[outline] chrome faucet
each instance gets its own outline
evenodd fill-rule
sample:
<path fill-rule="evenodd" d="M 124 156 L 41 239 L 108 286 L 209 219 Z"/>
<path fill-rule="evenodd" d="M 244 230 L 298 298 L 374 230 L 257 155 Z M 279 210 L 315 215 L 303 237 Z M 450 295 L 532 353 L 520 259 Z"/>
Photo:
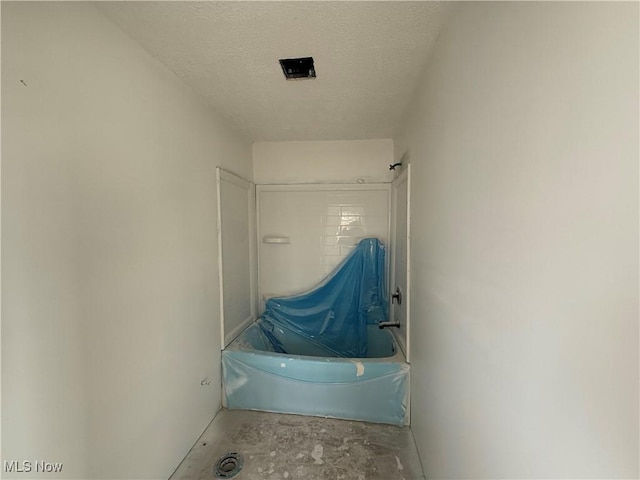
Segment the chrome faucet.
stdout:
<path fill-rule="evenodd" d="M 400 327 L 400 322 L 396 321 L 394 322 L 379 322 L 378 325 L 379 328 L 382 329 L 386 327 Z"/>

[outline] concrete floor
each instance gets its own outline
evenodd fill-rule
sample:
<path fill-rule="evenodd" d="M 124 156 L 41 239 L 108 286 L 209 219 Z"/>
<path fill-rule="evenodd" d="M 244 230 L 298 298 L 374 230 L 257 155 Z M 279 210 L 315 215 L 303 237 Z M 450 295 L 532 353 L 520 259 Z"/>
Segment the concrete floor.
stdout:
<path fill-rule="evenodd" d="M 233 480 L 291 480 L 296 479 L 319 480 L 424 480 L 421 465 L 410 428 L 343 420 L 261 412 L 222 409 L 180 465 L 170 480 L 214 479 L 213 468 L 218 458 L 229 452 L 240 452 L 244 457 L 244 466 Z"/>

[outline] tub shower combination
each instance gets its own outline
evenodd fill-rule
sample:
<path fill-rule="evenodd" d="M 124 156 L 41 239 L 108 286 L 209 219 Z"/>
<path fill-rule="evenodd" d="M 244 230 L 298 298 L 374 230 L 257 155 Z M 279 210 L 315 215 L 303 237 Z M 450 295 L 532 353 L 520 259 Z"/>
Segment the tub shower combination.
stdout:
<path fill-rule="evenodd" d="M 404 425 L 407 419 L 408 385 L 409 367 L 390 332 L 382 327 L 391 325 L 387 320 L 388 305 L 385 293 L 385 248 L 378 239 L 368 238 L 362 240 L 340 266 L 314 290 L 295 296 L 267 299 L 264 313 L 222 352 L 224 398 L 227 408 L 258 410 L 338 418 Z"/>

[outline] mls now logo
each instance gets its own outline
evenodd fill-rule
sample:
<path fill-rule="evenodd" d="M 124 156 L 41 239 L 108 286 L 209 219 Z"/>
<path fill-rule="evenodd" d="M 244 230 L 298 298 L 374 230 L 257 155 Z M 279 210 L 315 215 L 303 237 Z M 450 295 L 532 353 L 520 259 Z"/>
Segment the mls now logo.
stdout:
<path fill-rule="evenodd" d="M 4 472 L 9 473 L 15 472 L 18 473 L 26 473 L 34 471 L 40 473 L 57 473 L 62 471 L 64 465 L 60 462 L 55 462 L 37 461 L 33 462 L 29 461 L 23 461 L 21 462 L 13 460 L 15 461 L 4 461 Z"/>

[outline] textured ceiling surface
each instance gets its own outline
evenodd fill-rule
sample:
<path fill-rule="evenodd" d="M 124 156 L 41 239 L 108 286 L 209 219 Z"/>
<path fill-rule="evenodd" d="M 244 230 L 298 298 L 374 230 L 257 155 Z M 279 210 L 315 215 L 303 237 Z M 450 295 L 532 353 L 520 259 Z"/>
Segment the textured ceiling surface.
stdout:
<path fill-rule="evenodd" d="M 216 111 L 250 139 L 256 141 L 299 140 L 331 140 L 385 138 L 392 136 L 399 120 L 409 103 L 443 19 L 445 6 L 436 2 L 333 2 L 311 1 L 289 2 L 242 2 L 127 1 L 99 3 L 99 8 L 124 31 L 207 100 Z M 278 59 L 306 56 L 314 57 L 317 79 L 285 81 Z"/>

